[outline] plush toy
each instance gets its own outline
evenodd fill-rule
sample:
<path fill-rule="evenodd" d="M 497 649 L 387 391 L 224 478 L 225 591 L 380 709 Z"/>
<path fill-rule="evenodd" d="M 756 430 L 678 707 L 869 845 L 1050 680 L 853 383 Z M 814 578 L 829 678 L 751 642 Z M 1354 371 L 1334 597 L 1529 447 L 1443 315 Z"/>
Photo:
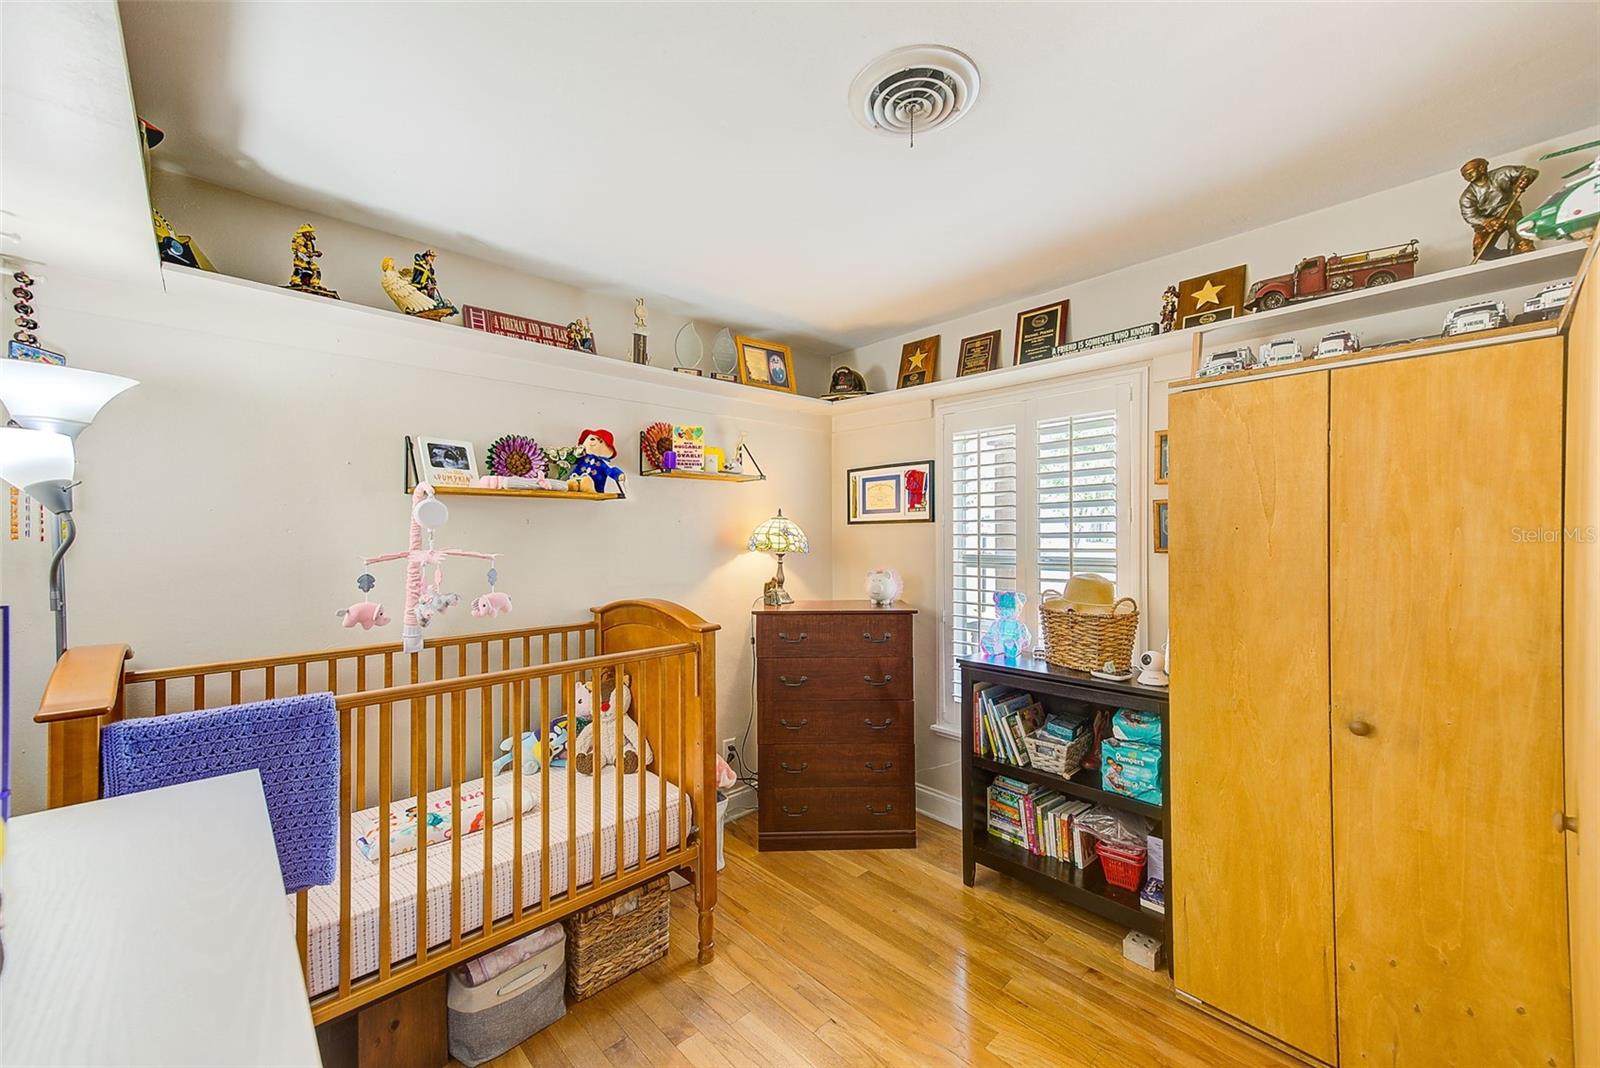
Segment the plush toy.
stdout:
<path fill-rule="evenodd" d="M 416 609 L 419 626 L 427 627 L 434 614 L 442 614 L 461 600 L 459 594 L 438 592 L 435 588 L 423 594 L 419 599 Z"/>
<path fill-rule="evenodd" d="M 985 655 L 1016 659 L 1026 654 L 1031 647 L 1031 632 L 1020 616 L 1022 606 L 1025 601 L 1025 594 L 1014 591 L 1002 591 L 993 595 L 998 617 L 986 628 L 981 641 L 981 648 Z"/>
<path fill-rule="evenodd" d="M 585 429 L 578 437 L 579 456 L 569 478 L 569 485 L 576 490 L 600 493 L 607 492 L 607 482 L 616 484 L 614 492 L 622 492 L 625 475 L 622 469 L 609 463 L 617 454 L 612 433 L 602 429 Z"/>
<path fill-rule="evenodd" d="M 365 630 L 387 625 L 390 621 L 381 604 L 369 601 L 361 601 L 336 612 L 336 616 L 342 618 L 344 627 L 351 628 L 358 626 Z"/>
<path fill-rule="evenodd" d="M 582 728 L 573 747 L 574 766 L 579 773 L 589 775 L 596 772 L 595 745 L 596 732 L 600 737 L 598 766 L 602 768 L 620 763 L 626 775 L 640 771 L 639 751 L 641 739 L 637 725 L 628 714 L 631 707 L 631 689 L 625 674 L 618 685 L 615 669 L 602 669 L 600 684 L 601 693 L 606 695 L 595 709 L 590 685 L 581 683 L 575 689 L 575 715 L 580 719 L 588 717 L 592 721 Z M 616 721 L 619 713 L 622 717 L 624 751 L 620 757 L 616 751 Z M 644 765 L 648 766 L 654 759 L 649 744 L 646 740 L 643 744 Z"/>
<path fill-rule="evenodd" d="M 492 591 L 477 598 L 472 602 L 470 611 L 472 616 L 477 618 L 486 617 L 492 617 L 511 612 L 512 608 L 510 597 L 506 593 Z"/>
<path fill-rule="evenodd" d="M 534 732 L 523 732 L 520 739 L 519 752 L 523 759 L 522 771 L 525 776 L 537 773 L 549 756 L 549 745 L 538 740 Z M 497 759 L 492 766 L 493 773 L 498 774 L 510 768 L 514 757 L 512 751 L 512 739 L 507 738 L 500 743 L 500 751 L 506 755 Z"/>

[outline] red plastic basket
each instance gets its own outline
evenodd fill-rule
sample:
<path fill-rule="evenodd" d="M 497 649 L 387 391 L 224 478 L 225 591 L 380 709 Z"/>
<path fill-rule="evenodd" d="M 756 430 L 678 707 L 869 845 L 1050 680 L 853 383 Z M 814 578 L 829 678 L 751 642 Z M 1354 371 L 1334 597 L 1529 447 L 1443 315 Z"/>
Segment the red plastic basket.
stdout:
<path fill-rule="evenodd" d="M 1142 847 L 1118 847 L 1097 838 L 1095 845 L 1096 851 L 1103 867 L 1106 880 L 1109 884 L 1130 891 L 1139 891 L 1146 862 L 1146 850 Z"/>

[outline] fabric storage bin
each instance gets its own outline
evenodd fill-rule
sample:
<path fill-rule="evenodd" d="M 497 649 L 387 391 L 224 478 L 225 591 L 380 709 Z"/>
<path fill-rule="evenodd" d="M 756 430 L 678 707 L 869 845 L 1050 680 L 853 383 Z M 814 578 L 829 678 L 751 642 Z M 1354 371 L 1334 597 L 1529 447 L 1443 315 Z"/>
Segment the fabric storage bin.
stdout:
<path fill-rule="evenodd" d="M 585 999 L 667 954 L 670 930 L 670 900 L 668 876 L 664 875 L 610 899 L 582 909 L 564 920 L 570 949 L 566 979 L 567 991 L 575 1001 Z"/>
<path fill-rule="evenodd" d="M 466 964 L 450 970 L 447 989 L 448 1046 L 452 1057 L 471 1067 L 499 1056 L 565 1015 L 566 935 L 561 924 L 552 924 Z"/>

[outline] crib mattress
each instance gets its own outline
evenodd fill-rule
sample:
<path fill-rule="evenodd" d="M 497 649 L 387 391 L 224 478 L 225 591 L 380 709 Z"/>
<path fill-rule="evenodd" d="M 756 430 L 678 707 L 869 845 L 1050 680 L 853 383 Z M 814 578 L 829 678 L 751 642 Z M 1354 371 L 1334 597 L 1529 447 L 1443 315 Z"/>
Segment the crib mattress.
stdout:
<path fill-rule="evenodd" d="M 549 775 L 550 847 L 549 891 L 552 898 L 566 890 L 568 849 L 575 853 L 576 885 L 581 889 L 592 877 L 595 861 L 593 781 L 589 776 L 577 776 L 574 802 L 576 843 L 568 842 L 568 782 L 563 768 Z M 365 858 L 354 845 L 358 831 L 352 833 L 351 855 L 343 859 L 351 869 L 352 978 L 358 979 L 378 970 L 379 863 Z M 309 993 L 315 997 L 338 986 L 339 926 L 339 889 L 337 882 L 307 890 Z M 392 964 L 412 956 L 416 947 L 417 851 L 390 856 Z M 449 943 L 451 928 L 452 843 L 436 842 L 427 849 L 427 936 L 430 949 Z M 461 836 L 461 930 L 465 933 L 480 927 L 483 912 L 484 834 L 479 832 Z M 496 922 L 512 913 L 514 840 L 513 824 L 509 820 L 493 826 L 492 907 Z M 616 767 L 601 771 L 599 867 L 602 879 L 616 872 Z M 523 906 L 536 908 L 540 900 L 540 813 L 536 810 L 523 815 Z M 623 863 L 625 868 L 637 865 L 641 843 L 638 774 L 623 776 Z M 646 860 L 659 856 L 661 784 L 654 773 L 646 772 L 643 840 Z M 693 828 L 692 800 L 669 781 L 666 785 L 666 839 L 670 849 L 678 842 L 680 811 L 686 813 Z M 375 806 L 353 816 L 353 827 L 366 827 L 378 810 Z M 538 780 L 530 776 L 523 781 L 537 794 Z M 292 917 L 296 898 L 288 898 Z M 478 783 L 463 784 L 463 792 Z"/>

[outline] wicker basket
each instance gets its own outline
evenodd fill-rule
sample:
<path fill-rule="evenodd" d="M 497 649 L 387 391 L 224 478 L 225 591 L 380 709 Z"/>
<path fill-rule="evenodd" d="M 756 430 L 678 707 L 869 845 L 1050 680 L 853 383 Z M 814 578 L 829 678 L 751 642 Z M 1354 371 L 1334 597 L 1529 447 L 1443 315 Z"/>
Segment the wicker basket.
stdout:
<path fill-rule="evenodd" d="M 1127 597 L 1117 600 L 1108 613 L 1081 612 L 1071 608 L 1060 610 L 1050 607 L 1050 594 L 1040 608 L 1046 659 L 1051 664 L 1081 671 L 1099 670 L 1109 661 L 1118 672 L 1130 670 L 1139 617 L 1136 601 Z"/>
<path fill-rule="evenodd" d="M 563 921 L 568 938 L 567 990 L 572 1000 L 584 1000 L 668 953 L 670 922 L 669 879 L 665 875 L 610 899 L 582 909 Z"/>
<path fill-rule="evenodd" d="M 1030 760 L 1033 767 L 1067 778 L 1076 773 L 1081 767 L 1092 740 L 1092 733 L 1086 730 L 1082 736 L 1068 744 L 1039 731 L 1025 737 Z"/>

